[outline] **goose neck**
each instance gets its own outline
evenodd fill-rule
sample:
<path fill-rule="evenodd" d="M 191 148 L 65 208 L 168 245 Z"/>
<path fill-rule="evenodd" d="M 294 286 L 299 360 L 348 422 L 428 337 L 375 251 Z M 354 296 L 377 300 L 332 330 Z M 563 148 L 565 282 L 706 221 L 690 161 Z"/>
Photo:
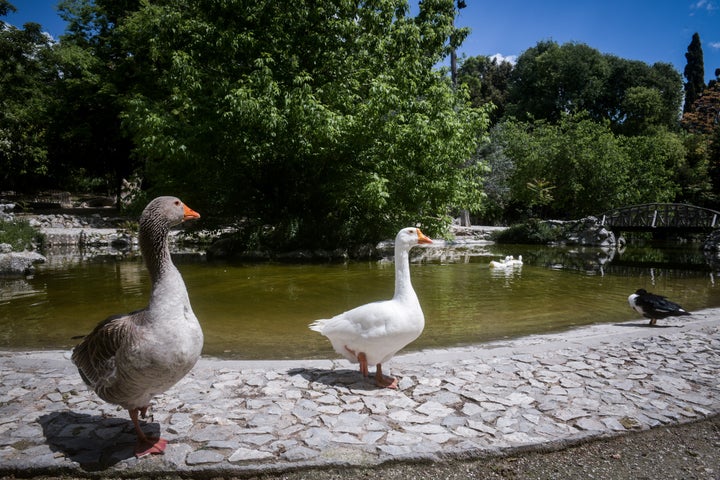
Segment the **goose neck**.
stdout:
<path fill-rule="evenodd" d="M 394 259 L 395 265 L 395 298 L 405 298 L 409 296 L 415 296 L 415 294 L 411 284 L 409 261 L 409 249 L 396 246 Z"/>
<path fill-rule="evenodd" d="M 155 225 L 155 228 L 147 229 L 141 229 L 139 237 L 140 248 L 143 259 L 148 270 L 153 284 L 157 282 L 167 269 L 172 266 L 167 237 L 168 229 Z"/>

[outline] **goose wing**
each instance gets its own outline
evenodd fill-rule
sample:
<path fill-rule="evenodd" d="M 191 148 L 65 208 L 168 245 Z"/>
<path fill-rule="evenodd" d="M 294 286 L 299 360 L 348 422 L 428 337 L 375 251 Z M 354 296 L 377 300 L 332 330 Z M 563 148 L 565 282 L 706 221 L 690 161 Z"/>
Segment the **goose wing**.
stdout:
<path fill-rule="evenodd" d="M 357 353 L 362 352 L 366 353 L 368 364 L 374 364 L 381 363 L 392 357 L 395 353 L 417 337 L 421 333 L 423 325 L 422 312 L 413 308 L 409 309 L 398 302 L 391 300 L 367 304 L 348 311 L 329 319 L 319 320 L 311 324 L 310 328 L 319 332 L 328 338 L 336 352 L 353 362 L 357 362 Z"/>
<path fill-rule="evenodd" d="M 114 384 L 117 378 L 117 362 L 118 354 L 130 349 L 136 338 L 138 329 L 137 320 L 144 315 L 145 309 L 127 314 L 112 316 L 101 322 L 85 337 L 81 343 L 74 348 L 71 357 L 85 383 L 98 393 L 104 399 L 102 392 L 107 388 Z"/>
<path fill-rule="evenodd" d="M 318 320 L 311 324 L 310 328 L 328 337 L 361 338 L 368 338 L 381 337 L 387 334 L 388 325 L 398 313 L 391 300 L 366 304 L 327 319 Z"/>

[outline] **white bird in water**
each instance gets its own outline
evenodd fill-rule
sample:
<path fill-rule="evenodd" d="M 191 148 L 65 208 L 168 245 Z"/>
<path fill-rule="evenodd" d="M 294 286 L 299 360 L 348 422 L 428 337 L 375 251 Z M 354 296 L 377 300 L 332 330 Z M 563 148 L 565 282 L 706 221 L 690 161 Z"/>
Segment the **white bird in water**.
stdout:
<path fill-rule="evenodd" d="M 510 255 L 499 261 L 493 261 L 495 260 L 489 262 L 489 268 L 504 269 L 504 268 L 519 267 L 523 265 L 522 255 L 519 255 L 517 259 Z"/>

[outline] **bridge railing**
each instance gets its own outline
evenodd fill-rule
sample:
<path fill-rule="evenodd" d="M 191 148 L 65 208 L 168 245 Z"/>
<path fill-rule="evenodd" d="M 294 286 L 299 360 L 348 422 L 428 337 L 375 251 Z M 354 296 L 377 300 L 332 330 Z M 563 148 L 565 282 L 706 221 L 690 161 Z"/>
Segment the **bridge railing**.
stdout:
<path fill-rule="evenodd" d="M 667 203 L 651 203 L 620 208 L 607 212 L 599 216 L 602 225 L 612 228 L 630 228 L 636 230 L 651 230 L 659 228 L 684 229 L 700 229 L 709 230 L 718 227 L 720 222 L 720 212 L 687 204 Z"/>

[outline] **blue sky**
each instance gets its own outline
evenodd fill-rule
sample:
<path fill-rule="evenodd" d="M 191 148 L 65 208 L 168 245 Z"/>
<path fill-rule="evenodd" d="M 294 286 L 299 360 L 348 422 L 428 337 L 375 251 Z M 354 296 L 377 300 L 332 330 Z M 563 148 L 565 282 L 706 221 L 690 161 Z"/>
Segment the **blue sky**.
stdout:
<path fill-rule="evenodd" d="M 604 53 L 611 54 L 627 59 L 644 61 L 649 64 L 660 62 L 671 63 L 681 74 L 686 64 L 684 55 L 694 33 L 699 32 L 703 48 L 706 82 L 715 77 L 714 72 L 720 65 L 720 0 L 464 0 L 467 6 L 460 11 L 456 25 L 470 27 L 472 31 L 458 52 L 458 56 L 497 55 L 511 60 L 542 40 L 552 40 L 559 43 L 574 42 L 584 43 Z M 6 22 L 19 26 L 28 21 L 40 23 L 48 33 L 56 37 L 63 33 L 64 25 L 54 8 L 58 0 L 11 0 L 19 12 L 4 18 Z"/>

